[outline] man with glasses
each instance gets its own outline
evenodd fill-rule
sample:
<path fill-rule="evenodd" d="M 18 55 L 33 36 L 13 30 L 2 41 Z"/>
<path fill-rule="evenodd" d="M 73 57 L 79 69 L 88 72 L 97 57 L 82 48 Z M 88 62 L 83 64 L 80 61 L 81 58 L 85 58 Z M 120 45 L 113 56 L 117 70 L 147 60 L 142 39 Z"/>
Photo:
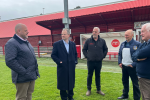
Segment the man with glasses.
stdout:
<path fill-rule="evenodd" d="M 108 49 L 106 43 L 104 39 L 100 38 L 99 33 L 100 35 L 100 29 L 98 27 L 94 27 L 93 30 L 91 38 L 87 39 L 84 45 L 83 49 L 83 53 L 84 55 L 87 59 L 88 72 L 87 81 L 87 86 L 88 92 L 87 90 L 86 94 L 88 97 L 91 93 L 91 90 L 92 78 L 94 70 L 95 70 L 95 77 L 96 83 L 97 93 L 101 95 L 106 95 L 101 91 L 100 80 L 100 73 L 102 65 L 102 61 L 105 57 L 107 55 Z"/>

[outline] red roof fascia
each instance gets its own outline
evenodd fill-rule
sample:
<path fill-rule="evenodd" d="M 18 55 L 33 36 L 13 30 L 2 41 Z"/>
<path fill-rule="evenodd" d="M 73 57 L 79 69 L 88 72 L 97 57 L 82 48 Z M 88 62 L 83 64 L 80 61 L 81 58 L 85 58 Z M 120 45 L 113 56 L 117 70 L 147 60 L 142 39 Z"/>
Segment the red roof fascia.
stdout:
<path fill-rule="evenodd" d="M 100 6 L 88 8 L 75 10 L 69 11 L 69 17 L 73 17 L 87 15 L 97 13 L 101 13 L 105 12 L 114 11 L 126 9 L 141 7 L 146 6 L 150 6 L 150 0 L 134 0 L 136 1 L 131 1 L 114 4 L 101 6 Z M 51 14 L 43 16 L 39 16 L 40 18 L 41 19 L 45 18 L 43 19 L 45 20 L 60 19 L 64 17 L 64 13 L 62 12 L 59 13 Z"/>
<path fill-rule="evenodd" d="M 15 32 L 14 33 L 14 28 L 16 24 L 21 23 L 25 24 L 28 28 L 29 34 L 29 36 L 40 35 L 48 35 L 50 34 L 50 30 L 47 29 L 40 26 L 35 23 L 38 21 L 42 21 L 47 20 L 60 19 L 64 17 L 64 13 L 62 12 L 58 13 L 57 13 L 45 15 L 33 17 L 22 19 L 13 20 L 5 22 L 1 22 L 0 25 L 0 38 L 5 37 L 12 37 Z M 145 6 L 150 6 L 150 0 L 136 0 L 134 1 L 124 2 L 115 4 L 100 6 L 88 8 L 75 10 L 69 11 L 69 17 L 73 17 L 87 15 L 97 13 L 101 13 L 105 12 L 114 11 L 120 10 L 133 8 Z"/>
<path fill-rule="evenodd" d="M 150 0 L 137 0 L 133 1 L 125 2 L 114 4 L 101 6 L 95 7 L 85 9 L 70 11 L 69 14 L 70 16 L 68 17 L 73 17 L 77 16 L 86 15 L 97 13 L 101 13 L 105 12 L 114 11 L 126 9 L 135 8 L 145 6 L 150 6 Z"/>

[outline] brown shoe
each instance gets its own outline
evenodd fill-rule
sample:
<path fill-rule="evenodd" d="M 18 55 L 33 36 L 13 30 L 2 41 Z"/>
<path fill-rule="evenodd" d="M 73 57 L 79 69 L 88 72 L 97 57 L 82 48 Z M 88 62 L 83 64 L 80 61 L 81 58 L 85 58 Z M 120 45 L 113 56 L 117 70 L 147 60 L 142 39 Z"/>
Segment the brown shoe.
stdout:
<path fill-rule="evenodd" d="M 97 91 L 97 93 L 104 96 L 105 94 L 101 91 Z"/>
<path fill-rule="evenodd" d="M 91 92 L 89 89 L 86 93 L 86 96 L 88 96 L 92 93 Z"/>

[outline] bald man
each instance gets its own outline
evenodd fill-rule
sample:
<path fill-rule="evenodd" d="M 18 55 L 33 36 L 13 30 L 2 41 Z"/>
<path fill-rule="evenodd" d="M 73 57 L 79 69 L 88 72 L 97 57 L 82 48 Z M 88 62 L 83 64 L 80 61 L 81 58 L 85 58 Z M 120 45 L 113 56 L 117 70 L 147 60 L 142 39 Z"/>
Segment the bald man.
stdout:
<path fill-rule="evenodd" d="M 31 45 L 27 40 L 28 36 L 28 32 L 29 33 L 27 28 L 26 25 L 20 23 L 16 25 L 15 29 L 15 33 L 13 37 L 9 40 L 8 41 L 5 46 L 5 60 L 6 64 L 11 70 L 12 78 L 12 82 L 15 84 L 17 92 L 16 93 L 16 100 L 32 100 L 32 94 L 34 90 L 35 81 L 37 78 L 38 75 L 40 77 L 38 70 L 38 66 L 37 61 L 35 56 L 33 47 Z"/>
<path fill-rule="evenodd" d="M 126 99 L 128 98 L 129 86 L 129 75 L 131 79 L 132 80 L 133 88 L 133 96 L 134 100 L 140 100 L 140 93 L 138 81 L 138 78 L 136 74 L 136 70 L 135 65 L 136 67 L 136 62 L 133 62 L 131 58 L 132 54 L 136 51 L 140 44 L 140 42 L 138 42 L 133 39 L 133 34 L 134 36 L 133 30 L 130 29 L 125 32 L 125 37 L 126 41 L 122 42 L 122 45 L 121 43 L 118 55 L 118 63 L 120 68 L 122 68 L 122 82 L 124 87 L 122 96 L 117 98 L 120 99 Z"/>

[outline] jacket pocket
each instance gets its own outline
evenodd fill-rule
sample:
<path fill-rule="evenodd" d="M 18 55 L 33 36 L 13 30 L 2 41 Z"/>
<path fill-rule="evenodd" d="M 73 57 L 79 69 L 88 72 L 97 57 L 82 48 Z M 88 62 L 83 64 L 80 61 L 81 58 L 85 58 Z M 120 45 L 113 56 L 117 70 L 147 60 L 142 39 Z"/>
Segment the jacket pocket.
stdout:
<path fill-rule="evenodd" d="M 12 81 L 13 83 L 17 83 L 18 73 L 14 72 L 16 71 L 11 70 L 12 77 Z"/>

